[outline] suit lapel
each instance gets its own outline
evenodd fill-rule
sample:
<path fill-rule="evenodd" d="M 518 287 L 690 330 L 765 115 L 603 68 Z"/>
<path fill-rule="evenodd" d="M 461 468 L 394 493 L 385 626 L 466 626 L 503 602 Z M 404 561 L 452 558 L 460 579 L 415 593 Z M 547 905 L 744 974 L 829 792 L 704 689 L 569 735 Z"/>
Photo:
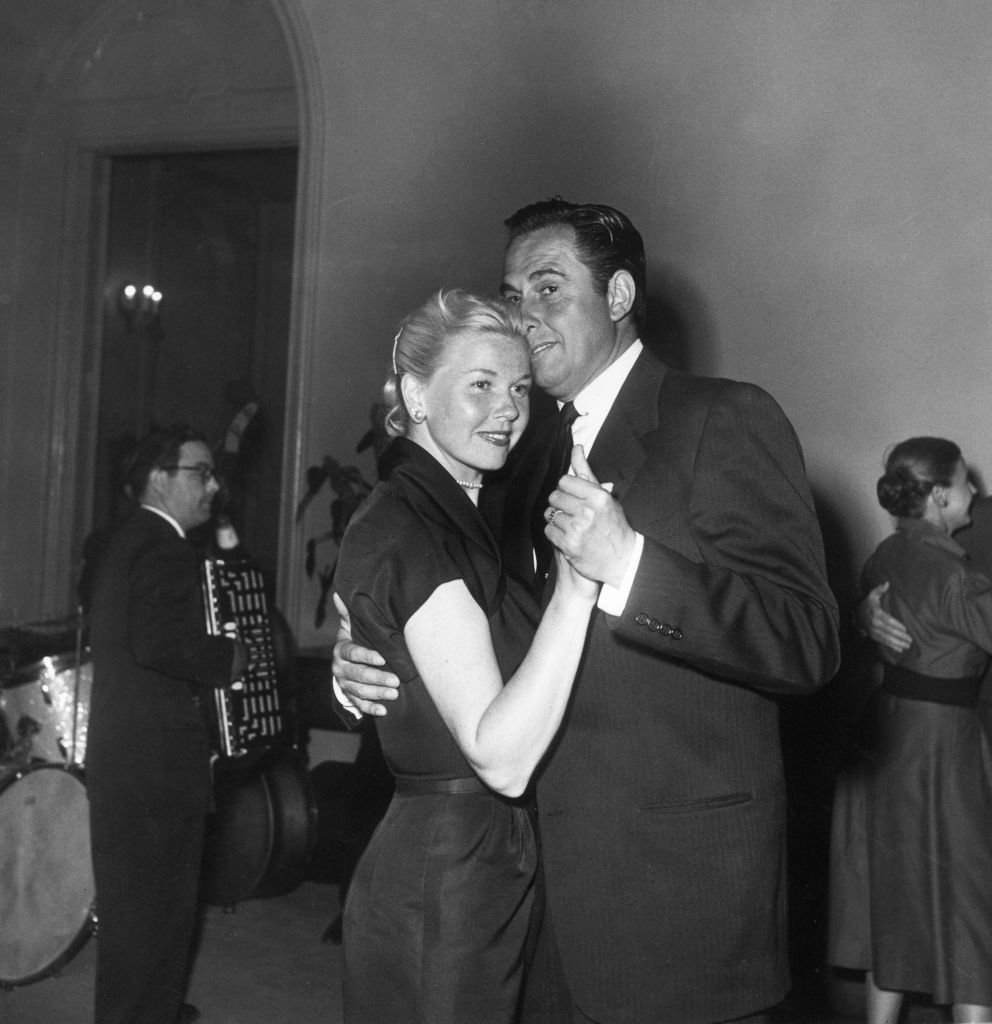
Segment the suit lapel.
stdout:
<path fill-rule="evenodd" d="M 593 445 L 589 459 L 590 465 L 598 480 L 612 483 L 614 496 L 621 501 L 644 463 L 651 435 L 658 429 L 658 393 L 666 373 L 665 365 L 645 349 L 637 359 L 618 395 Z"/>

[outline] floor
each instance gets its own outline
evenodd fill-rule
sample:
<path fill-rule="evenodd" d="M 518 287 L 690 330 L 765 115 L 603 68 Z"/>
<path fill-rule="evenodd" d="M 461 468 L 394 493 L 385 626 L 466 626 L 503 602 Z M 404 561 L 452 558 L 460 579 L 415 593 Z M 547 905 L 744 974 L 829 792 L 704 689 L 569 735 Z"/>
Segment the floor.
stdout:
<path fill-rule="evenodd" d="M 307 881 L 286 896 L 240 901 L 232 914 L 217 907 L 208 907 L 201 944 L 188 997 L 202 1011 L 202 1024 L 341 1024 L 341 946 L 321 941 L 324 931 L 338 913 L 338 886 Z M 56 976 L 0 992 L 0 1023 L 5 1024 L 91 1024 L 95 958 L 97 939 L 91 938 Z"/>
<path fill-rule="evenodd" d="M 214 872 L 205 874 L 215 887 L 215 898 L 207 909 L 188 997 L 202 1012 L 202 1024 L 341 1024 L 341 947 L 323 938 L 340 911 L 340 887 L 388 801 L 388 779 L 374 745 L 363 740 L 348 758 L 343 758 L 331 715 L 325 715 L 327 733 L 309 736 L 309 771 L 294 762 L 278 762 L 232 790 L 229 802 L 219 787 Z M 796 986 L 786 1003 L 774 1013 L 774 1024 L 855 1024 L 862 1020 L 863 986 L 856 976 L 840 977 L 822 965 L 822 851 L 826 848 L 823 822 L 801 822 L 790 840 L 793 919 L 791 928 Z M 0 990 L 0 1024 L 91 1024 L 97 936 L 91 936 L 54 976 Z M 217 892 L 243 880 L 242 868 L 269 865 L 274 861 L 294 876 L 291 884 L 275 888 L 281 895 L 228 898 Z M 950 1020 L 945 1010 L 916 1000 L 905 1009 L 903 1024 L 933 1024 Z M 317 815 L 310 823 L 304 798 L 306 777 L 313 785 Z M 52 913 L 59 926 L 72 933 L 85 910 L 85 902 L 77 918 L 66 924 L 63 911 Z M 304 832 L 313 843 L 312 855 L 298 857 Z M 794 800 L 793 807 L 817 807 L 816 800 Z M 255 847 L 263 833 L 273 846 Z M 223 902 L 234 902 L 234 911 L 225 911 Z"/>
<path fill-rule="evenodd" d="M 188 997 L 202 1012 L 202 1024 L 341 1024 L 341 947 L 324 940 L 324 933 L 339 911 L 338 885 L 308 880 L 286 895 L 240 901 L 232 912 L 210 906 Z M 94 970 L 97 939 L 91 938 L 56 976 L 0 992 L 0 1023 L 5 1024 L 91 1024 Z M 797 991 L 774 1015 L 774 1024 L 859 1024 L 862 988 L 856 979 L 832 979 L 829 997 Z M 950 1020 L 944 1011 L 918 1003 L 907 1006 L 903 1024 L 928 1024 Z"/>

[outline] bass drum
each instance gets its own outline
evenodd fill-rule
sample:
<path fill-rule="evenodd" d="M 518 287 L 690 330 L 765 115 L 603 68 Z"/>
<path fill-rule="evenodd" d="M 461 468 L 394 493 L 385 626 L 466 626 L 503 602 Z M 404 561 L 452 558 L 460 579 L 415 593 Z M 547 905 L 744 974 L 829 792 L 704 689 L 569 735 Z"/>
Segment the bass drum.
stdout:
<path fill-rule="evenodd" d="M 0 980 L 2 986 L 13 987 L 54 975 L 83 945 L 94 928 L 95 885 L 92 872 L 89 833 L 89 810 L 85 787 L 76 773 L 62 765 L 41 764 L 9 774 L 0 783 Z"/>
<path fill-rule="evenodd" d="M 211 905 L 230 906 L 249 897 L 267 897 L 285 894 L 298 886 L 305 878 L 316 840 L 317 824 L 317 803 L 309 773 L 301 756 L 283 756 L 246 777 L 236 772 L 218 779 L 215 789 L 215 812 L 208 821 L 205 845 L 201 896 Z"/>

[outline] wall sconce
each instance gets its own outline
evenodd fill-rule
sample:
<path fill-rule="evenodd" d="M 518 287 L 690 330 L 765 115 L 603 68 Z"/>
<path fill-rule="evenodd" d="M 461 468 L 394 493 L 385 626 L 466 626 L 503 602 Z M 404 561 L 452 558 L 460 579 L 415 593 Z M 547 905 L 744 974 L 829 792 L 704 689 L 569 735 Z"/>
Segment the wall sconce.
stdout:
<path fill-rule="evenodd" d="M 128 332 L 133 332 L 137 326 L 148 330 L 158 323 L 160 312 L 160 305 L 163 297 L 162 292 L 149 283 L 139 287 L 129 282 L 122 286 L 118 295 L 118 307 Z"/>

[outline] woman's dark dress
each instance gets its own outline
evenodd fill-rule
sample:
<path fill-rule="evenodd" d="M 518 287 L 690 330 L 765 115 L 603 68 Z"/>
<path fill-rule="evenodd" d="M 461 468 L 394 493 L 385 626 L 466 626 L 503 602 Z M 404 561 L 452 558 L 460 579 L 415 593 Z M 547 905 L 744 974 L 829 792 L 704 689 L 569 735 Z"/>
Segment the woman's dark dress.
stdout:
<path fill-rule="evenodd" d="M 502 573 L 496 540 L 463 490 L 430 454 L 410 441 L 395 439 L 380 465 L 380 482 L 352 520 L 343 541 L 334 586 L 350 610 L 353 639 L 380 652 L 401 681 L 399 698 L 375 724 L 387 762 L 397 781 L 397 791 L 351 880 L 344 915 L 344 1013 L 347 1024 L 507 1024 L 514 1019 L 522 977 L 523 953 L 534 896 L 537 848 L 528 811 L 482 787 L 449 733 L 415 668 L 403 638 L 404 625 L 442 583 L 461 578 L 489 619 L 493 645 L 505 681 L 526 655 L 539 613 L 526 587 Z"/>
<path fill-rule="evenodd" d="M 863 862 L 865 870 L 848 874 L 850 889 L 840 883 L 844 872 L 836 872 L 832 904 L 841 915 L 867 896 L 868 935 L 859 932 L 857 912 L 841 918 L 846 927 L 833 929 L 831 961 L 841 966 L 872 968 L 876 983 L 883 989 L 932 993 L 935 1003 L 992 1004 L 992 794 L 988 740 L 976 707 L 892 695 L 883 684 L 871 704 L 871 739 L 863 766 L 863 821 L 847 834 L 846 850 L 835 838 L 835 854 Z M 899 658 L 882 649 L 882 655 L 932 681 L 939 696 L 942 681 L 981 677 L 992 649 L 992 581 L 969 567 L 963 549 L 947 535 L 923 520 L 907 519 L 878 548 L 863 570 L 865 591 L 889 580 L 886 609 L 905 624 L 915 644 Z M 863 848 L 857 839 L 858 829 L 864 828 Z M 857 800 L 848 800 L 846 810 L 856 809 Z M 862 961 L 870 945 L 870 963 Z M 855 786 L 849 796 L 862 798 Z M 835 814 L 835 827 L 844 824 Z"/>

